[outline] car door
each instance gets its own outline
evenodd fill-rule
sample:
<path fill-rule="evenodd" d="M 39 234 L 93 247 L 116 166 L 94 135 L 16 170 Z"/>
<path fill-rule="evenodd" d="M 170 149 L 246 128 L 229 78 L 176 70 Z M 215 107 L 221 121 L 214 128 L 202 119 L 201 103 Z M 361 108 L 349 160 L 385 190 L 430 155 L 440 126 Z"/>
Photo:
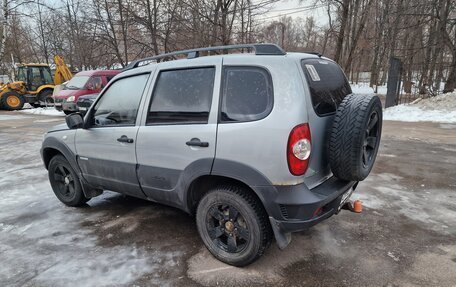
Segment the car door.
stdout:
<path fill-rule="evenodd" d="M 135 146 L 139 120 L 139 112 L 142 98 L 150 74 L 139 74 L 118 79 L 109 86 L 96 102 L 85 119 L 88 123 L 88 128 L 77 130 L 75 142 L 78 162 L 84 177 L 89 183 L 95 186 L 139 197 L 145 197 L 140 188 L 136 175 L 136 153 Z"/>
<path fill-rule="evenodd" d="M 153 90 L 147 108 L 143 113 L 144 123 L 139 130 L 137 139 L 138 179 L 145 194 L 151 199 L 181 208 L 184 195 L 183 193 L 192 180 L 198 176 L 210 173 L 215 154 L 217 119 L 218 93 L 220 82 L 221 61 L 216 63 L 206 60 L 207 64 L 189 67 L 187 61 L 185 66 L 171 68 L 164 66 L 156 73 Z"/>

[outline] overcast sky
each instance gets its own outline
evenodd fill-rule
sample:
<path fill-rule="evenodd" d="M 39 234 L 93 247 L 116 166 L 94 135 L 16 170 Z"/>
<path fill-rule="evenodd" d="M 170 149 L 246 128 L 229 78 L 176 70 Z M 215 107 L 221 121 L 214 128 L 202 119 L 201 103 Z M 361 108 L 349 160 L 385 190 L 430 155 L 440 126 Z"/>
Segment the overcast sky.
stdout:
<path fill-rule="evenodd" d="M 264 16 L 260 16 L 261 21 L 271 21 L 280 19 L 284 15 L 289 16 L 294 18 L 299 17 L 305 18 L 311 16 L 313 16 L 319 26 L 326 24 L 328 22 L 328 18 L 326 9 L 322 4 L 313 5 L 314 0 L 283 0 L 274 4 L 271 10 Z"/>

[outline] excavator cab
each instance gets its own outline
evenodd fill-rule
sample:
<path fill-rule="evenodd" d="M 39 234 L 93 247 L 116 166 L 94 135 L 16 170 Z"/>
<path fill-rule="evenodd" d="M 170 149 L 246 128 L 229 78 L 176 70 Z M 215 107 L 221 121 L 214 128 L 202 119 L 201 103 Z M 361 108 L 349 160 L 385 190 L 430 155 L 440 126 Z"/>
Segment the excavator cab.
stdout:
<path fill-rule="evenodd" d="M 53 85 L 54 83 L 49 66 L 45 65 L 37 64 L 27 64 L 18 66 L 17 71 L 17 81 L 24 81 L 27 91 L 35 91 L 43 85 Z"/>

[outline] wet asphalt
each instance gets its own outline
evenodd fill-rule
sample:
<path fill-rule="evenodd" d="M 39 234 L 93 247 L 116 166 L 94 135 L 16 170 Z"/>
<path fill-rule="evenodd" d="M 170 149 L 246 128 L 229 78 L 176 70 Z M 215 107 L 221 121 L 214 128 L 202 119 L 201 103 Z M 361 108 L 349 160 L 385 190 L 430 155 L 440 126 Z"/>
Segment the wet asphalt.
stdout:
<path fill-rule="evenodd" d="M 356 214 L 345 211 L 305 232 L 295 234 L 289 247 L 281 252 L 273 243 L 260 260 L 245 268 L 235 268 L 217 261 L 207 252 L 198 236 L 194 219 L 185 213 L 173 208 L 109 192 L 91 200 L 82 208 L 67 208 L 56 199 L 48 182 L 46 171 L 42 165 L 39 153 L 43 133 L 51 126 L 63 122 L 63 117 L 34 115 L 17 112 L 0 111 L 0 286 L 429 286 L 456 286 L 456 124 L 385 122 L 380 151 L 375 167 L 368 179 L 360 183 L 352 198 L 362 200 L 364 205 L 363 214 Z"/>

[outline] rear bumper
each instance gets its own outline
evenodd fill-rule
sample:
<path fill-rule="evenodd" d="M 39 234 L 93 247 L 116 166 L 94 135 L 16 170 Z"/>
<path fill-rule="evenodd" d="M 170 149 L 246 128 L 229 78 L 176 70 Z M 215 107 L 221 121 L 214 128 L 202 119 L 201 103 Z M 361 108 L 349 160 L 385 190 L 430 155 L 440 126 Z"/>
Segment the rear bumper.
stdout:
<path fill-rule="evenodd" d="M 270 221 L 280 248 L 286 247 L 290 240 L 290 233 L 306 230 L 311 227 L 339 212 L 339 208 L 344 194 L 356 188 L 358 182 L 352 181 L 345 181 L 332 177 L 320 185 L 310 190 L 304 183 L 291 186 L 274 186 L 275 191 L 266 193 L 271 198 L 263 200 L 266 202 L 265 207 L 268 212 Z"/>

